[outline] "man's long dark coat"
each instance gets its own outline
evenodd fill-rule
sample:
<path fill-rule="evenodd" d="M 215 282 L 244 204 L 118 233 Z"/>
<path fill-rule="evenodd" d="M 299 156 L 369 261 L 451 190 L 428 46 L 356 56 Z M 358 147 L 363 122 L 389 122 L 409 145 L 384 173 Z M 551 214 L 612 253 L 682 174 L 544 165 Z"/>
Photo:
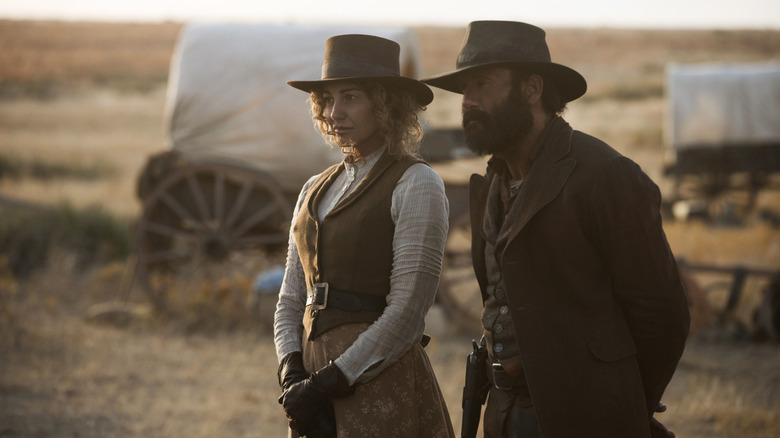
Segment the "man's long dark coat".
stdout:
<path fill-rule="evenodd" d="M 574 130 L 561 118 L 554 119 L 542 149 L 518 193 L 519 215 L 507 218 L 512 227 L 507 244 L 499 258 L 528 384 L 544 437 L 606 437 L 637 438 L 649 436 L 649 420 L 675 370 L 684 348 L 689 322 L 687 302 L 674 259 L 661 226 L 659 189 L 637 165 L 598 139 Z M 473 264 L 484 297 L 486 287 L 485 244 L 481 231 L 488 189 L 495 174 L 489 170 L 485 176 L 472 175 L 470 189 Z"/>

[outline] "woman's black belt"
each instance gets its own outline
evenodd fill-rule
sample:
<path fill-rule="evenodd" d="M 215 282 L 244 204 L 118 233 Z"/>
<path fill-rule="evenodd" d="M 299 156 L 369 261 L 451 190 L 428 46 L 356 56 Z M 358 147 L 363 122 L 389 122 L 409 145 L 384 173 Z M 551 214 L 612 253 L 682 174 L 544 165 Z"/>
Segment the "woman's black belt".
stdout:
<path fill-rule="evenodd" d="M 311 290 L 308 291 L 306 305 L 315 310 L 320 310 L 331 307 L 351 312 L 364 310 L 371 311 L 383 311 L 387 304 L 384 296 L 371 295 L 363 293 L 354 292 L 335 289 L 329 287 L 328 283 L 316 283 Z"/>

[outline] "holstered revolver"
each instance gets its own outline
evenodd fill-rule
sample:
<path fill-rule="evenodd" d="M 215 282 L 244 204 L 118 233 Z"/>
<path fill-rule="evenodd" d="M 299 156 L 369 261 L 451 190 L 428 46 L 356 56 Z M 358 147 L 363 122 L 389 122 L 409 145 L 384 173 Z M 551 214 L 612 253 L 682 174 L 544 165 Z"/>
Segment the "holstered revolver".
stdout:
<path fill-rule="evenodd" d="M 461 438 L 475 438 L 478 430 L 481 414 L 482 406 L 485 402 L 490 386 L 486 372 L 487 351 L 484 337 L 478 346 L 476 340 L 472 340 L 473 351 L 467 355 L 466 366 L 465 384 L 463 390 L 462 408 L 463 410 L 461 434 Z"/>

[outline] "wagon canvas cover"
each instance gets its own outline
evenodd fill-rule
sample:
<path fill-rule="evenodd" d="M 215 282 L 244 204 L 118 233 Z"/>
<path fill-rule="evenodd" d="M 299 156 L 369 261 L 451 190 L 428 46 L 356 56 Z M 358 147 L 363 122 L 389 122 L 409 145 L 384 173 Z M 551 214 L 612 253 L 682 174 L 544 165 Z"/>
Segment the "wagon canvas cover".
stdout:
<path fill-rule="evenodd" d="M 667 145 L 677 150 L 692 148 L 710 148 L 752 146 L 769 144 L 780 145 L 780 63 L 763 63 L 759 64 L 720 64 L 690 65 L 670 64 L 667 69 L 667 86 L 669 110 L 667 114 Z"/>
<path fill-rule="evenodd" d="M 313 126 L 306 94 L 285 84 L 289 80 L 307 80 L 320 78 L 326 38 L 334 35 L 350 33 L 363 33 L 381 36 L 398 42 L 401 47 L 402 74 L 419 78 L 420 68 L 420 49 L 415 35 L 410 29 L 337 26 L 308 26 L 198 23 L 187 26 L 180 35 L 171 64 L 165 111 L 165 122 L 169 132 L 170 147 L 193 161 L 230 161 L 268 172 L 288 191 L 298 191 L 306 179 L 341 159 L 340 152 L 328 147 Z"/>

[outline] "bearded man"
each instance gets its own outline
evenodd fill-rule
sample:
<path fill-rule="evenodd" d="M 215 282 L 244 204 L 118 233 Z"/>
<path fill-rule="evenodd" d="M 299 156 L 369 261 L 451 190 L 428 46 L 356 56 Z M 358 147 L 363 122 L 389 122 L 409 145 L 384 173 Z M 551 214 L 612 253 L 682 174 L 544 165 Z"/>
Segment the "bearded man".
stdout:
<path fill-rule="evenodd" d="M 462 94 L 463 126 L 470 149 L 490 158 L 485 175 L 472 175 L 470 187 L 473 265 L 483 298 L 482 330 L 488 354 L 486 373 L 491 384 L 484 420 L 485 437 L 627 437 L 675 436 L 653 417 L 682 354 L 689 326 L 688 306 L 675 261 L 662 228 L 659 189 L 638 165 L 595 137 L 573 130 L 561 116 L 567 103 L 585 94 L 587 81 L 573 69 L 552 62 L 542 29 L 525 23 L 501 21 L 470 22 L 455 71 L 422 80 L 429 85 Z"/>

